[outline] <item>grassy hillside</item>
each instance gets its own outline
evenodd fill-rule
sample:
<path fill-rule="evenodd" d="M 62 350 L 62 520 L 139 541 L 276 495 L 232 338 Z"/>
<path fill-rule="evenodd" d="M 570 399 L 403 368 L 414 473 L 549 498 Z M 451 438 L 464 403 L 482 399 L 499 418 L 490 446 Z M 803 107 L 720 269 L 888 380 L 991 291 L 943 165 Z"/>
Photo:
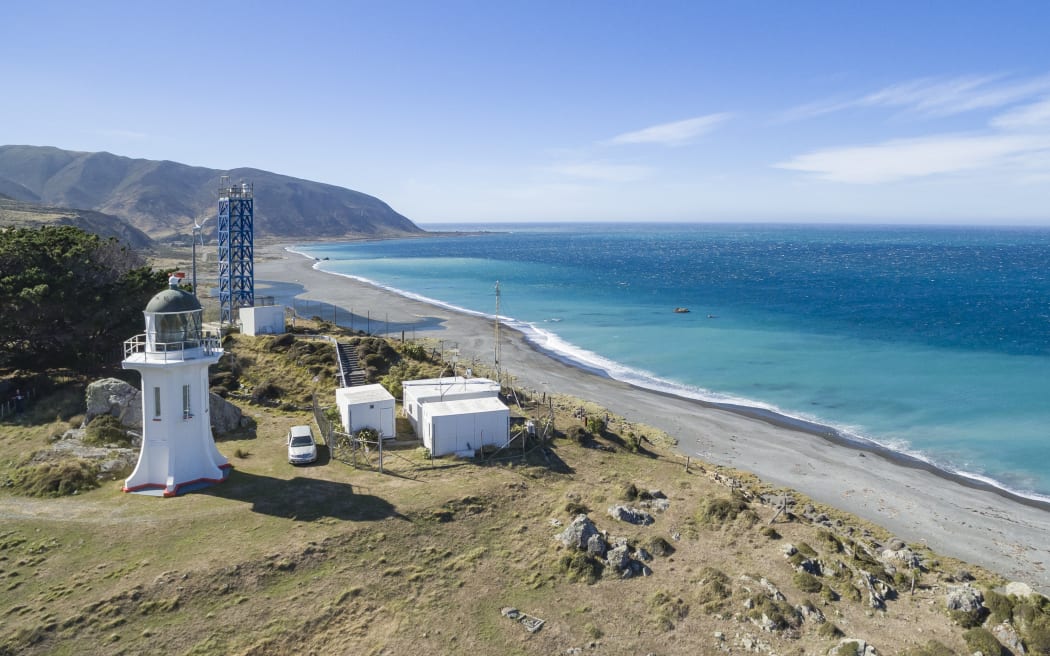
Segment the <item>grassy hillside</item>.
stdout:
<path fill-rule="evenodd" d="M 993 595 L 996 577 L 910 545 L 922 564 L 915 568 L 881 557 L 883 549 L 896 546 L 885 532 L 784 490 L 771 490 L 745 474 L 687 461 L 675 453 L 665 435 L 606 414 L 597 404 L 573 398 L 522 399 L 514 414 L 543 426 L 552 415 L 558 437 L 473 460 L 429 459 L 416 445 L 386 450 L 385 473 L 351 467 L 324 448 L 318 464 L 297 469 L 287 464 L 284 437 L 290 425 L 313 422 L 303 406 L 314 374 L 324 402 L 333 403 L 329 368 L 307 360 L 296 342 L 241 337 L 226 343 L 237 364 L 234 400 L 255 420 L 255 428 L 218 441 L 235 468 L 226 483 L 173 499 L 123 494 L 116 479 L 71 496 L 48 499 L 20 496 L 13 482 L 20 464 L 66 429 L 83 411 L 75 388 L 40 400 L 23 416 L 0 426 L 0 537 L 0 654 L 145 654 L 161 645 L 172 654 L 286 654 L 290 653 L 431 654 L 826 654 L 846 636 L 869 642 L 882 654 L 969 654 L 985 635 L 967 626 L 985 619 L 948 615 L 946 589 L 974 576 L 992 613 L 987 628 L 1009 616 L 1030 635 L 1033 654 L 1047 604 Z M 641 575 L 625 578 L 614 567 L 554 539 L 580 514 L 587 514 L 611 546 L 621 539 Z M 652 524 L 632 524 L 613 518 L 607 509 L 620 504 L 651 513 Z M 254 391 L 271 380 L 287 381 L 292 392 L 250 403 Z M 544 622 L 534 633 L 507 607 Z M 424 370 L 407 359 L 389 371 Z M 573 416 L 583 406 L 587 422 Z"/>
<path fill-rule="evenodd" d="M 109 215 L 96 211 L 43 206 L 34 203 L 15 200 L 7 196 L 0 195 L 0 226 L 27 227 L 36 227 L 40 225 L 72 225 L 92 234 L 96 234 L 104 238 L 115 237 L 135 249 L 142 250 L 152 248 L 153 242 L 147 235 L 116 216 Z"/>
<path fill-rule="evenodd" d="M 235 183 L 243 179 L 255 183 L 255 228 L 257 237 L 328 237 L 408 235 L 422 232 L 418 227 L 377 198 L 352 190 L 254 169 L 243 168 L 221 171 L 172 162 L 128 158 L 104 152 L 95 153 L 68 151 L 50 147 L 10 145 L 0 147 L 0 191 L 17 199 L 64 207 L 85 208 L 118 216 L 155 238 L 189 234 L 195 220 L 215 215 L 220 176 L 228 174 Z M 213 233 L 214 224 L 206 229 Z"/>

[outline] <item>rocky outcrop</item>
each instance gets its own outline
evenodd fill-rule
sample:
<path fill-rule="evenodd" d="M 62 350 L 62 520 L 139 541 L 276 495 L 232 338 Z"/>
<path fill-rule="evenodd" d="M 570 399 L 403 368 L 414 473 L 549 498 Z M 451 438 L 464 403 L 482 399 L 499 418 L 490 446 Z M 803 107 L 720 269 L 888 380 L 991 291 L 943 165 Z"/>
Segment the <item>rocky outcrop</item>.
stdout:
<path fill-rule="evenodd" d="M 106 378 L 90 383 L 87 387 L 85 395 L 86 405 L 85 425 L 98 416 L 108 414 L 117 418 L 125 427 L 141 431 L 142 425 L 142 409 L 141 394 L 138 389 L 124 381 L 114 378 Z"/>
<path fill-rule="evenodd" d="M 98 416 L 108 414 L 118 418 L 124 426 L 135 431 L 142 432 L 142 405 L 141 392 L 135 387 L 124 381 L 113 378 L 106 378 L 88 384 L 85 395 L 86 405 L 85 425 Z M 210 403 L 209 412 L 213 433 L 224 434 L 245 427 L 247 420 L 240 409 L 217 394 L 209 393 Z"/>
<path fill-rule="evenodd" d="M 217 394 L 213 392 L 209 394 L 210 406 L 209 410 L 212 430 L 216 434 L 224 434 L 236 430 L 245 426 L 247 419 L 239 408 Z"/>
<path fill-rule="evenodd" d="M 589 542 L 593 536 L 597 536 L 600 540 L 602 536 L 594 524 L 586 514 L 578 514 L 572 521 L 556 538 L 566 546 L 572 548 L 583 550 L 589 550 Z"/>
<path fill-rule="evenodd" d="M 620 505 L 616 505 L 608 508 L 609 515 L 621 521 L 637 525 L 647 525 L 651 524 L 655 521 L 652 515 L 645 511 Z"/>

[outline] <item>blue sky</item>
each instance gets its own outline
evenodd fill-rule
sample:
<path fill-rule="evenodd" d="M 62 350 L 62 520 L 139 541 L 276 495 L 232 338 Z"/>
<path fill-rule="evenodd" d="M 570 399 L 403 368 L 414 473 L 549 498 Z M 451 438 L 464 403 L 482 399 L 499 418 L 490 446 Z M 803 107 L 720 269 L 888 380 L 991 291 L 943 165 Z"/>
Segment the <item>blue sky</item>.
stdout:
<path fill-rule="evenodd" d="M 7 0 L 0 10 L 0 144 L 31 144 L 173 161 L 221 169 L 249 166 L 343 186 L 377 196 L 416 222 L 605 220 L 666 221 L 841 221 L 1050 224 L 1050 3 L 1042 2 L 444 2 L 67 2 Z"/>

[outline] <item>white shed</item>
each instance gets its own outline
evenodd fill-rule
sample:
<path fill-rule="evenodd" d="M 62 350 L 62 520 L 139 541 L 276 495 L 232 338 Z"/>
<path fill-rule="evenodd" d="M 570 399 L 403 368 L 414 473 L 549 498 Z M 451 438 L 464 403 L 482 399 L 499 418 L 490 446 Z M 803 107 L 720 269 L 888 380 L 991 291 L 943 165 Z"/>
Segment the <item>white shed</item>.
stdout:
<path fill-rule="evenodd" d="M 500 385 L 494 381 L 484 378 L 464 378 L 459 376 L 411 381 L 402 381 L 403 408 L 418 436 L 422 437 L 421 423 L 423 407 L 429 403 L 482 398 L 491 398 L 498 399 Z"/>
<path fill-rule="evenodd" d="M 426 402 L 422 407 L 421 427 L 421 440 L 435 457 L 453 453 L 465 453 L 472 456 L 474 451 L 488 445 L 505 446 L 509 438 L 509 408 L 495 397 Z"/>
<path fill-rule="evenodd" d="M 395 415 L 395 398 L 380 384 L 359 386 L 339 388 L 336 391 L 336 401 L 342 421 L 343 427 L 348 433 L 353 433 L 363 428 L 374 428 L 385 439 L 391 439 L 396 436 Z"/>
<path fill-rule="evenodd" d="M 285 306 L 281 305 L 271 305 L 273 306 L 245 307 L 239 309 L 239 318 L 243 334 L 253 336 L 269 334 L 282 334 L 286 332 L 285 323 Z"/>

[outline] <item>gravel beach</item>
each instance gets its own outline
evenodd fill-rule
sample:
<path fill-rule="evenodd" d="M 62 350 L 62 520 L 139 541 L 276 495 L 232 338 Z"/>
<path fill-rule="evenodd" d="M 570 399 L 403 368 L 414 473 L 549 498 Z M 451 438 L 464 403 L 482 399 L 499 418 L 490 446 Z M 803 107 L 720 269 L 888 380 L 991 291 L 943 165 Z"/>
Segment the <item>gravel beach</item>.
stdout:
<path fill-rule="evenodd" d="M 1047 505 L 1014 497 L 1001 491 L 937 471 L 920 462 L 879 449 L 871 449 L 844 442 L 818 428 L 744 408 L 726 408 L 643 389 L 559 361 L 526 341 L 520 332 L 501 328 L 501 368 L 512 376 L 516 385 L 539 392 L 568 394 L 596 402 L 632 422 L 650 425 L 678 438 L 681 454 L 751 472 L 771 484 L 795 489 L 822 503 L 847 511 L 882 526 L 907 542 L 926 543 L 937 552 L 985 567 L 1011 580 L 1024 581 L 1043 594 L 1050 594 L 1050 509 Z M 255 266 L 256 296 L 274 296 L 278 302 L 296 307 L 301 315 L 322 317 L 345 325 L 400 337 L 433 337 L 459 349 L 460 363 L 475 360 L 492 366 L 496 333 L 492 321 L 411 299 L 346 277 L 314 270 L 315 261 L 275 245 L 258 248 Z"/>

